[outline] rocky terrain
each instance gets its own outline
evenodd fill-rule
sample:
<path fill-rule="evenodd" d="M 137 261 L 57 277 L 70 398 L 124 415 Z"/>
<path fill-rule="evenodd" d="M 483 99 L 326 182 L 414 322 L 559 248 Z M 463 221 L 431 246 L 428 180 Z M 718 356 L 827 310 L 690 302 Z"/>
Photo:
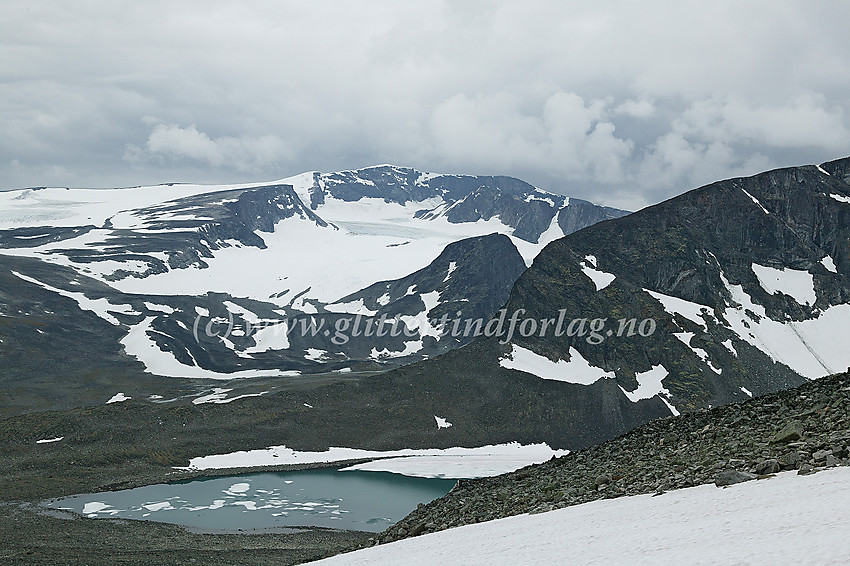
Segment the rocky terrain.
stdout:
<path fill-rule="evenodd" d="M 304 563 L 358 548 L 368 541 L 369 533 L 323 529 L 288 529 L 282 532 L 242 534 L 238 533 L 209 533 L 193 532 L 180 526 L 150 521 L 104 520 L 85 520 L 67 513 L 48 511 L 37 506 L 0 503 L 0 562 L 6 565 L 37 565 L 110 566 L 118 564 L 132 564 L 142 566 L 176 565 L 253 566 L 285 566 Z"/>
<path fill-rule="evenodd" d="M 525 513 L 535 513 L 602 499 L 649 493 L 663 496 L 665 491 L 709 483 L 725 486 L 744 481 L 763 480 L 780 471 L 797 470 L 799 474 L 814 473 L 826 467 L 850 465 L 850 373 L 843 373 L 811 382 L 797 388 L 725 406 L 652 421 L 616 439 L 498 477 L 460 481 L 449 494 L 418 509 L 371 542 L 387 542 L 438 530 Z"/>
<path fill-rule="evenodd" d="M 505 303 L 515 280 L 549 241 L 592 224 L 628 213 L 547 192 L 512 177 L 431 174 L 389 165 L 335 173 L 312 172 L 268 184 L 204 186 L 179 184 L 115 189 L 42 188 L 7 191 L 0 195 L 0 405 L 0 415 L 91 405 L 107 382 L 131 394 L 151 384 L 178 395 L 193 389 L 193 383 L 175 378 L 287 377 L 345 372 L 376 372 L 429 358 L 469 342 L 465 337 L 442 339 L 427 321 L 446 315 L 486 319 Z M 377 336 L 354 332 L 354 316 L 397 321 L 393 332 Z M 345 326 L 349 329 L 340 338 L 334 330 Z"/>

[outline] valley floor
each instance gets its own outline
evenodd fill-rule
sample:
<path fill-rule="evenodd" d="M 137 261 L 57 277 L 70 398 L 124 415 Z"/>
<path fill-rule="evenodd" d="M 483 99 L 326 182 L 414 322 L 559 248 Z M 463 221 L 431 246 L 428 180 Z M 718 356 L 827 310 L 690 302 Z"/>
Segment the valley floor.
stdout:
<path fill-rule="evenodd" d="M 643 495 L 596 501 L 540 514 L 514 516 L 425 535 L 329 558 L 318 563 L 330 566 L 357 565 L 463 565 L 578 564 L 582 565 L 728 564 L 850 564 L 850 539 L 846 536 L 850 517 L 850 468 L 839 467 L 803 477 L 793 471 L 724 488 L 707 485 L 667 492 L 659 496 Z"/>
<path fill-rule="evenodd" d="M 366 543 L 373 533 L 319 529 L 306 529 L 289 533 L 247 534 L 233 534 L 196 533 L 176 525 L 146 521 L 87 519 L 70 514 L 50 512 L 33 504 L 0 503 L 0 564 L 106 566 L 126 564 L 159 566 L 176 564 L 280 566 L 298 564 L 354 549 Z"/>

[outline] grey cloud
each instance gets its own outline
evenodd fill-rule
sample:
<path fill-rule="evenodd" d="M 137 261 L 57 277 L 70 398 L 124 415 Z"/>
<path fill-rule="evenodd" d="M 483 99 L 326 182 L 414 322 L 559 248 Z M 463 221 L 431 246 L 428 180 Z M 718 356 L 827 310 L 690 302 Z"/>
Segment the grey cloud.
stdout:
<path fill-rule="evenodd" d="M 144 148 L 131 144 L 127 144 L 123 157 L 127 161 L 137 163 L 147 160 L 178 160 L 185 159 L 203 163 L 216 168 L 231 168 L 237 171 L 252 172 L 262 172 L 266 167 L 274 166 L 282 160 L 286 160 L 291 153 L 285 142 L 276 135 L 270 134 L 257 137 L 244 136 L 234 137 L 225 136 L 213 139 L 203 132 L 198 131 L 194 124 L 185 128 L 172 124 L 157 124 L 153 129 Z"/>
<path fill-rule="evenodd" d="M 219 182 L 269 180 L 311 169 L 332 170 L 389 162 L 437 171 L 516 175 L 540 186 L 607 204 L 636 208 L 725 176 L 752 173 L 768 167 L 827 160 L 849 153 L 850 49 L 844 26 L 850 19 L 850 4 L 833 2 L 607 2 L 603 5 L 554 1 L 454 2 L 200 2 L 118 3 L 94 0 L 67 3 L 9 0 L 0 23 L 0 188 L 49 184 L 108 186 L 175 181 Z"/>

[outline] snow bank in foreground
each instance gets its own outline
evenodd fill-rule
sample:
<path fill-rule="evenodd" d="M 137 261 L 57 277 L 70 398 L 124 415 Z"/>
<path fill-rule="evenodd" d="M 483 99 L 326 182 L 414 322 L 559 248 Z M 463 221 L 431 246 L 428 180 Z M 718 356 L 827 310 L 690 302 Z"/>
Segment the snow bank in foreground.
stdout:
<path fill-rule="evenodd" d="M 645 495 L 597 501 L 536 515 L 524 515 L 452 529 L 337 556 L 317 562 L 323 565 L 416 565 L 571 564 L 630 565 L 687 564 L 850 564 L 850 540 L 846 535 L 850 514 L 850 468 L 835 468 L 808 477 L 787 472 L 767 480 L 753 481 L 722 489 L 709 485 L 669 492 L 659 497 Z"/>
<path fill-rule="evenodd" d="M 494 476 L 512 471 L 534 463 L 540 463 L 555 457 L 568 454 L 567 450 L 552 450 L 546 443 L 526 445 L 511 443 L 473 448 L 423 449 L 407 449 L 392 451 L 376 451 L 359 449 L 332 447 L 322 452 L 299 452 L 283 446 L 270 447 L 265 449 L 206 456 L 192 459 L 188 468 L 177 468 L 192 470 L 216 469 L 294 464 L 325 463 L 357 459 L 380 458 L 379 460 L 346 468 L 348 470 L 387 471 L 415 477 L 466 478 Z"/>

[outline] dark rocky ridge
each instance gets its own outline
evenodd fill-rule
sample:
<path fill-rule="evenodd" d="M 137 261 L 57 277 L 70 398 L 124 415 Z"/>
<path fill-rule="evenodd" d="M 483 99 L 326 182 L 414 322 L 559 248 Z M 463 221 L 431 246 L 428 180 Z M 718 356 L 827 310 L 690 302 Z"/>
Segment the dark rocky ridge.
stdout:
<path fill-rule="evenodd" d="M 565 456 L 496 477 L 461 481 L 449 494 L 418 509 L 379 536 L 377 541 L 386 542 L 433 531 L 525 513 L 536 513 L 601 499 L 649 493 L 661 494 L 665 491 L 710 483 L 721 486 L 757 478 L 762 479 L 780 471 L 796 470 L 803 475 L 826 467 L 850 464 L 850 372 L 807 383 L 797 388 L 714 409 L 696 411 L 678 417 L 655 420 L 613 440 L 577 451 Z"/>
<path fill-rule="evenodd" d="M 346 201 L 356 201 L 364 197 L 379 198 L 389 202 L 404 204 L 411 201 L 417 202 L 436 197 L 445 201 L 435 209 L 424 209 L 417 212 L 416 218 L 433 219 L 443 216 L 451 223 L 475 222 L 498 217 L 505 224 L 515 229 L 512 235 L 535 244 L 542 233 L 547 230 L 557 215 L 558 225 L 568 234 L 597 222 L 624 216 L 628 211 L 596 205 L 580 199 L 573 199 L 538 189 L 520 179 L 504 176 L 448 175 L 424 174 L 414 169 L 387 165 L 381 165 L 357 170 L 326 174 L 314 173 L 313 186 L 308 189 L 311 208 L 321 215 L 321 207 L 328 195 Z"/>
<path fill-rule="evenodd" d="M 662 364 L 668 373 L 662 384 L 670 393 L 666 400 L 683 412 L 747 399 L 744 389 L 758 396 L 806 383 L 806 378 L 741 338 L 725 319 L 737 305 L 723 279 L 740 286 L 776 321 L 813 319 L 830 306 L 850 302 L 850 206 L 829 195 L 850 196 L 850 185 L 812 166 L 775 170 L 749 178 L 720 181 L 625 217 L 596 224 L 549 244 L 516 283 L 506 308 L 509 313 L 523 309 L 527 318 L 551 318 L 564 308 L 570 318 L 606 317 L 615 329 L 617 319 L 656 320 L 658 329 L 651 336 L 609 337 L 597 344 L 588 343 L 588 336 L 514 336 L 511 342 L 553 360 L 569 360 L 572 347 L 593 365 L 616 374 L 614 379 L 601 379 L 588 386 L 549 381 L 501 366 L 499 362 L 511 353 L 512 345 L 482 338 L 457 351 L 389 374 L 386 381 L 403 380 L 413 372 L 424 390 L 455 389 L 461 381 L 474 396 L 460 392 L 457 405 L 443 409 L 450 422 L 460 421 L 445 434 L 465 440 L 464 427 L 486 432 L 488 441 L 504 441 L 508 430 L 527 432 L 555 447 L 575 449 L 611 439 L 648 420 L 671 414 L 659 395 L 633 403 L 625 395 L 638 389 L 637 374 Z M 818 300 L 812 305 L 802 305 L 786 294 L 767 294 L 751 269 L 752 263 L 811 272 Z M 645 288 L 706 306 L 705 328 L 680 315 L 671 315 Z M 596 256 L 598 270 L 617 275 L 609 286 L 599 291 L 581 268 L 588 255 Z M 835 261 L 837 273 L 830 271 L 819 261 L 828 253 Z M 689 348 L 675 333 L 692 332 Z M 704 349 L 715 370 L 693 350 Z M 761 317 L 750 311 L 745 321 L 756 322 Z M 824 166 L 839 169 L 848 159 Z M 490 395 L 489 391 L 503 391 L 504 397 Z M 830 374 L 847 368 L 830 366 Z M 547 391 L 545 402 L 538 388 Z M 760 200 L 757 205 L 746 193 Z"/>
<path fill-rule="evenodd" d="M 850 195 L 850 186 L 812 166 L 776 170 L 748 178 L 726 180 L 703 187 L 612 222 L 595 225 L 552 243 L 537 258 L 534 265 L 516 283 L 508 309 L 523 308 L 540 318 L 560 308 L 592 316 L 655 318 L 660 328 L 649 343 L 630 340 L 607 340 L 596 347 L 579 338 L 559 340 L 550 336 L 515 340 L 519 344 L 554 359 L 568 359 L 571 345 L 593 364 L 617 372 L 618 383 L 629 392 L 635 388 L 634 373 L 648 370 L 653 364 L 663 364 L 670 374 L 665 383 L 677 408 L 688 410 L 742 399 L 741 385 L 758 394 L 802 383 L 802 378 L 784 364 L 777 363 L 729 330 L 723 312 L 733 301 L 722 277 L 741 288 L 766 310 L 767 315 L 777 321 L 811 319 L 830 306 L 850 302 L 850 279 L 847 275 L 850 258 L 850 207 L 826 194 Z M 818 301 L 805 307 L 786 294 L 767 294 L 751 269 L 752 263 L 811 272 Z M 692 321 L 666 313 L 660 303 L 641 290 L 648 289 L 710 307 L 714 319 L 704 332 Z M 595 255 L 600 270 L 617 275 L 612 285 L 599 292 L 580 268 L 585 255 Z M 696 333 L 690 345 L 706 350 L 711 360 L 723 373 L 719 375 L 672 334 L 684 331 Z M 819 262 L 827 253 L 836 261 L 837 273 L 830 272 Z M 745 193 L 753 194 L 770 213 L 766 214 Z M 738 357 L 720 343 L 730 339 Z M 847 369 L 835 366 L 831 372 Z"/>
<path fill-rule="evenodd" d="M 273 232 L 275 224 L 281 220 L 295 216 L 311 220 L 320 226 L 327 226 L 326 222 L 305 206 L 290 185 L 269 185 L 254 188 L 215 192 L 182 198 L 135 211 L 135 216 L 145 223 L 146 232 L 129 229 L 113 228 L 110 218 L 102 228 L 112 231 L 108 246 L 101 249 L 72 249 L 63 253 L 74 262 L 83 263 L 107 260 L 124 261 L 142 261 L 150 265 L 146 271 L 139 273 L 122 269 L 114 273 L 112 279 L 131 277 L 145 277 L 173 269 L 182 269 L 192 266 L 203 268 L 208 267 L 204 259 L 213 258 L 213 251 L 237 244 L 265 249 L 266 244 L 256 232 Z M 200 219 L 170 219 L 170 215 L 199 215 Z M 152 256 L 151 252 L 164 252 L 168 258 L 167 262 Z M 68 230 L 61 228 L 45 228 L 50 233 Z M 147 230 L 160 231 L 153 234 Z M 7 235 L 6 242 L 12 241 Z"/>
<path fill-rule="evenodd" d="M 422 313 L 426 307 L 420 296 L 427 293 L 439 292 L 439 303 L 428 312 L 428 320 L 436 321 L 445 314 L 451 320 L 456 318 L 489 320 L 506 301 L 516 280 L 527 269 L 524 260 L 508 237 L 501 233 L 461 240 L 448 245 L 438 257 L 426 267 L 397 280 L 378 282 L 339 300 L 340 304 L 362 299 L 364 305 L 375 312 L 373 319 L 384 316 L 388 319 Z M 415 358 L 432 357 L 468 343 L 474 336 L 455 336 L 447 335 L 438 340 L 430 336 L 423 337 L 425 350 Z M 383 343 L 380 338 L 374 337 L 364 341 L 360 355 L 368 359 L 370 348 L 383 349 L 388 344 L 399 350 L 398 344 Z"/>

